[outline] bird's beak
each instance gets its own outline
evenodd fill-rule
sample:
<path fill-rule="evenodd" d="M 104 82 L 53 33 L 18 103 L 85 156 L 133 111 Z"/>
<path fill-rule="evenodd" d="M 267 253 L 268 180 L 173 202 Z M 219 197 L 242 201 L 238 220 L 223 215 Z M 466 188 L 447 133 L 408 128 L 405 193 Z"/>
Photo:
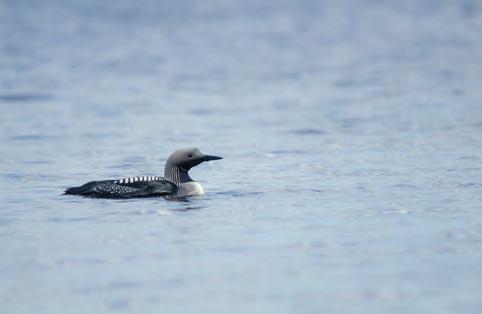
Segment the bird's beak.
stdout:
<path fill-rule="evenodd" d="M 204 155 L 204 156 L 200 158 L 204 161 L 218 160 L 223 159 L 222 157 L 211 155 Z"/>
<path fill-rule="evenodd" d="M 198 153 L 196 157 L 180 165 L 183 170 L 187 172 L 188 171 L 193 167 L 194 167 L 202 163 L 207 161 L 223 159 L 224 158 L 212 155 L 206 155 L 202 153 Z"/>

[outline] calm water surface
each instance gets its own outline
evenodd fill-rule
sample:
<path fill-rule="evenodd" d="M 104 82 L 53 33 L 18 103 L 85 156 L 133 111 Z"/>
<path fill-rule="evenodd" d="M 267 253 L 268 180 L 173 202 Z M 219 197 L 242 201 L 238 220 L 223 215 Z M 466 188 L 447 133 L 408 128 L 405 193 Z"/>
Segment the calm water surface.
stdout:
<path fill-rule="evenodd" d="M 0 0 L 0 313 L 458 313 L 482 313 L 482 7 L 478 1 L 187 1 Z M 184 202 L 155 199 L 127 200 L 95 200 L 60 195 L 64 188 L 93 180 L 139 175 L 162 175 L 165 159 L 175 148 L 194 145 L 226 159 L 198 166 L 191 173 L 206 187 L 207 195 Z"/>

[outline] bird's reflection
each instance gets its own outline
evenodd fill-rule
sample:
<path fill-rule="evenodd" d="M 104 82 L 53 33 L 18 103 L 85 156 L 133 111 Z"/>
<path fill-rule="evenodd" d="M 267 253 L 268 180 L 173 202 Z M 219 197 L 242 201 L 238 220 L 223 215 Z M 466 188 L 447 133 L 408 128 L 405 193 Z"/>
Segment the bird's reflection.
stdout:
<path fill-rule="evenodd" d="M 184 212 L 204 209 L 206 207 L 202 206 L 201 206 L 195 202 L 194 202 L 192 198 L 177 198 L 171 197 L 173 198 L 165 198 L 168 202 L 172 204 L 178 206 L 170 207 L 164 207 L 157 209 L 156 210 L 157 213 L 162 215 L 167 214 L 173 214 L 177 212 Z"/>

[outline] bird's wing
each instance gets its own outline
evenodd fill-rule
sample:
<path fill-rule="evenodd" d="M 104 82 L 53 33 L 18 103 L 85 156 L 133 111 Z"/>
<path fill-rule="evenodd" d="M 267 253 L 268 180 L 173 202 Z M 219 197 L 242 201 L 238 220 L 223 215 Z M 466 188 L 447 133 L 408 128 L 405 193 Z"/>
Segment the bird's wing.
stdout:
<path fill-rule="evenodd" d="M 143 176 L 141 177 L 136 177 L 126 178 L 115 181 L 114 180 L 114 184 L 122 188 L 128 188 L 135 189 L 131 192 L 128 192 L 129 196 L 126 197 L 137 197 L 158 196 L 171 195 L 177 193 L 177 186 L 172 182 L 162 177 L 149 177 Z"/>
<path fill-rule="evenodd" d="M 104 198 L 125 198 L 136 197 L 137 194 L 142 191 L 142 188 L 118 184 L 114 181 L 105 182 L 99 183 L 97 180 L 97 184 L 93 185 L 89 190 L 86 191 L 81 195 L 86 196 Z"/>

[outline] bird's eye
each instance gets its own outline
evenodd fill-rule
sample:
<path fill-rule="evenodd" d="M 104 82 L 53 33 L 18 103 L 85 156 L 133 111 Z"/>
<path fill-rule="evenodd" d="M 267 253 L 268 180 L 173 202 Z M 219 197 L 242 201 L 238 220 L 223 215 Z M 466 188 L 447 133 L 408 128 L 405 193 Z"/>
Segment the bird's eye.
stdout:
<path fill-rule="evenodd" d="M 192 154 L 189 154 L 188 157 L 191 158 L 192 156 Z"/>

